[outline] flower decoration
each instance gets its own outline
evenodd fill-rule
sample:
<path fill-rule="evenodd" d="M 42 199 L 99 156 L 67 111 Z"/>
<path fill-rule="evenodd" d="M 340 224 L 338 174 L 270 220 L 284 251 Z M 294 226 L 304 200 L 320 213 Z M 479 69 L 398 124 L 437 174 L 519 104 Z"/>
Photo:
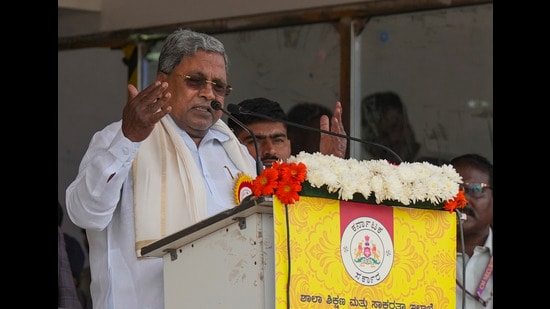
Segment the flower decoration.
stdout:
<path fill-rule="evenodd" d="M 252 191 L 255 196 L 268 195 L 276 195 L 284 204 L 292 204 L 299 199 L 299 195 L 307 195 L 336 198 L 342 200 L 352 200 L 392 206 L 404 206 L 408 207 L 447 210 L 451 212 L 466 205 L 464 193 L 458 189 L 462 178 L 451 165 L 438 166 L 425 162 L 403 162 L 397 166 L 385 160 L 368 160 L 344 159 L 330 155 L 324 155 L 318 152 L 312 153 L 301 152 L 295 156 L 291 156 L 286 162 L 275 162 L 271 168 L 266 168 L 253 180 Z"/>
<path fill-rule="evenodd" d="M 465 207 L 467 203 L 467 201 L 464 195 L 464 191 L 463 190 L 459 190 L 459 191 L 453 200 L 446 201 L 443 208 L 448 211 L 452 213 L 456 209 Z"/>
<path fill-rule="evenodd" d="M 299 199 L 299 193 L 302 189 L 301 185 L 306 178 L 306 165 L 300 162 L 286 163 L 279 161 L 273 163 L 272 167 L 264 169 L 253 182 L 253 186 L 252 191 L 255 196 L 268 195 L 275 194 L 283 204 L 292 204 Z"/>

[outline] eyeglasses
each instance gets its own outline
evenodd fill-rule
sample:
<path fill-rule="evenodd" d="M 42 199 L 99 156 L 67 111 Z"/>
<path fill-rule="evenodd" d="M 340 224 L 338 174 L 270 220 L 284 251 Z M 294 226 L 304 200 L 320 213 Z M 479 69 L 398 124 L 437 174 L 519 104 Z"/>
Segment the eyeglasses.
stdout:
<path fill-rule="evenodd" d="M 223 97 L 229 95 L 232 90 L 232 87 L 221 82 L 216 82 L 205 79 L 207 78 L 202 77 L 186 75 L 179 75 L 177 76 L 181 76 L 186 83 L 187 86 L 193 89 L 198 90 L 202 90 L 207 83 L 211 84 L 213 90 L 216 95 Z"/>
<path fill-rule="evenodd" d="M 470 196 L 478 198 L 483 196 L 483 192 L 485 188 L 492 189 L 488 184 L 484 183 L 465 183 L 459 185 L 459 188 L 465 192 L 463 193 L 470 195 Z"/>

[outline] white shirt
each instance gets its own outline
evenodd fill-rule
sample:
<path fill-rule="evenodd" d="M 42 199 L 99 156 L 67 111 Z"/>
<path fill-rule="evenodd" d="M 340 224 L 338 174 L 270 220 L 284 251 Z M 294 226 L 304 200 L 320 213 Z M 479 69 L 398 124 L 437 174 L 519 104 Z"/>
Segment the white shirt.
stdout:
<path fill-rule="evenodd" d="M 69 218 L 78 226 L 86 229 L 89 243 L 89 256 L 92 279 L 90 288 L 95 309 L 164 309 L 163 276 L 163 258 L 137 258 L 135 251 L 132 162 L 136 155 L 140 145 L 124 137 L 121 128 L 121 120 L 109 125 L 94 135 L 80 165 L 78 175 L 66 190 L 66 203 Z M 235 178 L 239 172 L 228 157 L 220 142 L 230 138 L 221 132 L 210 130 L 197 148 L 185 131 L 180 130 L 182 137 L 192 153 L 205 182 L 208 205 L 208 214 L 212 215 L 235 206 L 233 191 L 234 181 L 230 181 L 232 174 Z M 251 163 L 255 166 L 253 157 L 250 156 Z"/>
<path fill-rule="evenodd" d="M 493 241 L 492 239 L 493 235 L 491 228 L 484 246 L 475 246 L 472 257 L 465 256 L 461 252 L 457 252 L 456 267 L 456 278 L 466 289 L 471 295 L 476 295 L 479 284 L 486 269 L 492 255 Z M 469 309 L 493 309 L 493 276 L 491 275 L 485 287 L 481 296 L 482 299 L 487 301 L 487 306 L 485 307 L 478 301 L 469 295 L 465 294 L 465 304 L 464 308 Z M 462 298 L 463 290 L 456 284 L 456 309 L 462 309 Z M 463 269 L 462 260 L 464 256 L 466 264 L 466 283 L 463 282 Z"/>

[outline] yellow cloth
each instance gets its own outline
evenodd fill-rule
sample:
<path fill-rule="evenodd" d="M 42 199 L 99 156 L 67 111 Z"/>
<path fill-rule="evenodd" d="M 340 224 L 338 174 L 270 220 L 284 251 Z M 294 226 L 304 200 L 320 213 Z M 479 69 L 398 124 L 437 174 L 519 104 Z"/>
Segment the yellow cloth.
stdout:
<path fill-rule="evenodd" d="M 143 141 L 133 163 L 135 232 L 136 240 L 135 244 L 137 256 L 141 257 L 141 248 L 156 240 L 171 234 L 200 221 L 207 217 L 206 204 L 206 195 L 201 172 L 197 167 L 191 153 L 176 129 L 165 116 L 155 127 L 150 136 Z M 226 124 L 220 119 L 211 127 L 231 137 L 221 144 L 238 169 L 255 178 L 256 174 L 254 165 L 249 161 L 249 154 Z"/>

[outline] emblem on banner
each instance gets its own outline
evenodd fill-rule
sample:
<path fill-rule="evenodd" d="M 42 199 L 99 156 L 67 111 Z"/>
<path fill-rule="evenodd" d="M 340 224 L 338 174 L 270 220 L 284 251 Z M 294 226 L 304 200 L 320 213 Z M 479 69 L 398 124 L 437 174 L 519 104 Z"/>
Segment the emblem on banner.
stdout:
<path fill-rule="evenodd" d="M 349 223 L 345 229 L 341 239 L 341 258 L 347 272 L 357 283 L 367 286 L 373 286 L 378 284 L 386 278 L 392 268 L 394 256 L 393 241 L 387 229 L 376 219 L 369 217 L 358 217 Z"/>

